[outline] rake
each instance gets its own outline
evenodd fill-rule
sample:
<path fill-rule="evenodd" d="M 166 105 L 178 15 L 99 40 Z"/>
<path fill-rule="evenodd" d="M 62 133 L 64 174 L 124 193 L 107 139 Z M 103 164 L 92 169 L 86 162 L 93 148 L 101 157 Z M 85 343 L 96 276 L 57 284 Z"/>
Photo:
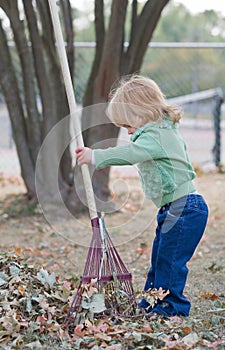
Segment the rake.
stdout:
<path fill-rule="evenodd" d="M 88 166 L 85 163 L 81 168 L 91 222 L 92 232 L 92 238 L 88 252 L 83 274 L 80 281 L 80 284 L 73 298 L 64 322 L 67 327 L 79 322 L 79 315 L 82 309 L 82 296 L 84 287 L 96 280 L 96 287 L 98 292 L 106 291 L 110 287 L 110 294 L 102 312 L 105 314 L 113 311 L 117 314 L 121 314 L 125 315 L 135 312 L 136 304 L 132 282 L 132 275 L 127 269 L 120 256 L 117 250 L 114 246 L 105 227 L 103 216 L 98 215 L 91 179 Z M 79 119 L 75 117 L 77 109 L 73 86 L 68 63 L 56 2 L 56 0 L 48 0 L 49 4 L 55 36 L 58 54 L 64 81 L 69 107 L 73 122 L 77 145 L 83 148 L 84 144 Z"/>

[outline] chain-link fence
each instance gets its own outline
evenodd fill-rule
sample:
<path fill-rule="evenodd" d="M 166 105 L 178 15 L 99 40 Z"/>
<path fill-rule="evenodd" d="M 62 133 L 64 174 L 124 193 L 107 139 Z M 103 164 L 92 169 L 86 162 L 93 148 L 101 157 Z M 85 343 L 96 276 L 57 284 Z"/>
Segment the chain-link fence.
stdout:
<path fill-rule="evenodd" d="M 150 77 L 158 83 L 165 95 L 169 98 L 190 94 L 195 92 L 218 88 L 225 92 L 225 44 L 221 43 L 208 44 L 204 43 L 151 43 L 143 62 L 141 73 Z M 182 134 L 186 141 L 190 156 L 191 161 L 199 164 L 200 167 L 206 167 L 215 164 L 214 156 L 212 152 L 216 142 L 215 121 L 215 96 L 207 98 L 207 93 L 206 97 L 189 102 L 189 105 L 184 108 L 185 112 L 180 128 Z M 0 172 L 7 175 L 12 174 L 16 175 L 20 173 L 19 163 L 13 142 L 10 124 L 7 111 L 4 103 L 0 101 Z M 76 44 L 75 51 L 75 81 L 76 99 L 81 105 L 83 96 L 90 72 L 95 50 L 93 43 Z M 225 109 L 223 104 L 219 131 L 220 135 L 220 145 L 221 163 L 225 164 Z"/>
<path fill-rule="evenodd" d="M 141 71 L 142 74 L 149 76 L 158 83 L 165 94 L 168 98 L 187 94 L 198 91 L 206 90 L 211 88 L 220 87 L 225 91 L 225 78 L 224 74 L 225 68 L 225 44 L 215 43 L 216 44 L 204 43 L 151 43 L 145 55 Z M 92 43 L 81 43 L 75 48 L 76 56 L 75 76 L 76 78 L 76 95 L 78 101 L 80 101 L 84 92 L 94 56 L 94 47 Z"/>

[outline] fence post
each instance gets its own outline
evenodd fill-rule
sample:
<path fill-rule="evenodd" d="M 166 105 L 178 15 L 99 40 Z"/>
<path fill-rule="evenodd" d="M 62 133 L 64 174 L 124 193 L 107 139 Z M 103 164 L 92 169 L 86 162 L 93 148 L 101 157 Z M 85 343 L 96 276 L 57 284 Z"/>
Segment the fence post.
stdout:
<path fill-rule="evenodd" d="M 214 146 L 212 150 L 215 166 L 216 165 L 217 168 L 220 164 L 221 158 L 221 124 L 221 108 L 223 101 L 224 101 L 222 96 L 218 94 L 218 95 L 215 96 L 215 106 L 213 110 L 214 121 L 215 141 L 215 142 Z"/>

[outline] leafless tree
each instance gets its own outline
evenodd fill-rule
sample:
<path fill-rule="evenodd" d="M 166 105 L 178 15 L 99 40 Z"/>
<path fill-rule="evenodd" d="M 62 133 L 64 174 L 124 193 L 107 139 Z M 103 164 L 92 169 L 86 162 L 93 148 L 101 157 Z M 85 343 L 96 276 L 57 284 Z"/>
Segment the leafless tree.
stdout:
<path fill-rule="evenodd" d="M 61 120 L 69 113 L 63 81 L 57 56 L 48 2 L 41 0 L 30 1 L 22 0 L 23 9 L 19 9 L 18 0 L 0 0 L 0 8 L 4 11 L 10 22 L 10 30 L 5 28 L 3 21 L 0 21 L 0 82 L 9 113 L 21 168 L 21 173 L 27 190 L 28 198 L 32 201 L 36 202 L 35 171 L 35 166 L 39 150 L 47 133 Z M 112 0 L 109 22 L 107 28 L 104 10 L 104 0 L 95 0 L 95 20 L 96 42 L 95 56 L 83 101 L 84 107 L 108 100 L 108 96 L 111 86 L 121 75 L 134 73 L 139 71 L 149 42 L 162 12 L 169 0 L 147 0 L 138 11 L 138 0 L 132 0 L 132 12 L 128 47 L 124 46 L 125 30 L 125 22 L 129 5 L 127 0 Z M 58 173 L 58 181 L 63 200 L 72 211 L 78 212 L 82 207 L 74 192 L 71 180 L 72 168 L 71 156 L 68 147 L 65 146 Z M 71 5 L 70 0 L 60 0 L 61 20 L 67 44 L 67 54 L 72 77 L 74 68 L 74 36 Z M 104 125 L 104 115 L 102 125 L 95 128 L 87 128 L 93 122 L 83 114 L 83 123 L 85 144 L 90 146 L 103 139 L 116 139 L 118 135 L 118 128 L 108 123 Z M 109 196 L 108 182 L 109 178 L 109 168 L 96 173 L 93 180 L 95 189 L 99 196 L 105 199 Z M 51 149 L 55 153 L 69 136 L 69 122 L 57 137 Z M 18 55 L 20 71 L 17 72 L 12 55 Z M 55 158 L 50 153 L 47 162 L 48 169 L 54 169 L 51 165 Z M 15 43 L 15 48 L 10 48 L 9 41 L 10 34 Z M 21 18 L 21 11 L 25 16 Z M 46 196 L 49 191 L 46 187 Z"/>

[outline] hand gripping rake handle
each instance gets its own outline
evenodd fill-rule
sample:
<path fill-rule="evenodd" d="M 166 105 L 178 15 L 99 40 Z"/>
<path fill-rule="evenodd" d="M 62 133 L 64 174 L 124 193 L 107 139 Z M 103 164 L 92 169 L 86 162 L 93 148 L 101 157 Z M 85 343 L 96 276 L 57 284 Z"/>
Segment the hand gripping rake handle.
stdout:
<path fill-rule="evenodd" d="M 72 81 L 70 73 L 62 32 L 58 13 L 58 9 L 56 4 L 56 0 L 48 0 L 49 3 L 52 20 L 55 36 L 57 47 L 58 54 L 60 62 L 62 72 L 65 85 L 66 91 L 70 112 L 72 119 L 75 132 L 77 145 L 82 148 L 84 145 L 81 129 L 78 117 L 76 114 L 77 108 Z M 84 184 L 90 216 L 91 219 L 98 217 L 92 184 L 88 167 L 85 163 L 81 168 Z"/>

